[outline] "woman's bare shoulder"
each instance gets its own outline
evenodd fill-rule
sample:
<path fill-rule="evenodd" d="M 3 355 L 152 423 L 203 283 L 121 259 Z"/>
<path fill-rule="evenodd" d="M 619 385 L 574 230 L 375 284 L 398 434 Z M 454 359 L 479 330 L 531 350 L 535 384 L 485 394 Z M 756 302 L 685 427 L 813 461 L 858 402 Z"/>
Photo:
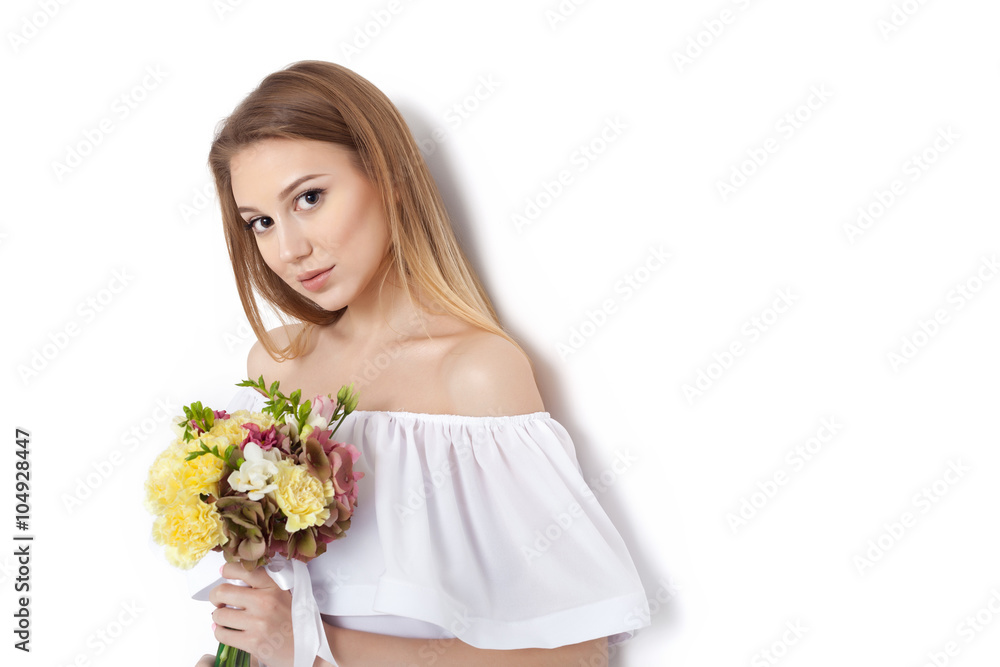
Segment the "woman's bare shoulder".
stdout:
<path fill-rule="evenodd" d="M 505 337 L 476 328 L 457 337 L 447 356 L 445 366 L 445 384 L 453 414 L 473 416 L 495 416 L 514 415 L 545 411 L 528 357 Z"/>
<path fill-rule="evenodd" d="M 257 340 L 250 349 L 247 360 L 247 371 L 249 379 L 256 379 L 262 375 L 267 379 L 276 377 L 278 373 L 278 364 L 283 362 L 276 361 L 268 352 L 261 341 Z M 293 323 L 272 329 L 267 332 L 279 349 L 287 346 L 303 329 L 304 323 Z"/>

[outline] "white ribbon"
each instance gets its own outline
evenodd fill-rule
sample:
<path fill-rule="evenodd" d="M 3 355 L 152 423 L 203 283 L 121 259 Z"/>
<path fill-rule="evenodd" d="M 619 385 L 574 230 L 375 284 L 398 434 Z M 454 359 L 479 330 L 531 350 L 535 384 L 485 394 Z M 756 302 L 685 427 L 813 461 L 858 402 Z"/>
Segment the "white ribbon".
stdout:
<path fill-rule="evenodd" d="M 292 590 L 292 614 L 294 649 L 294 667 L 313 667 L 316 655 L 325 660 L 335 667 L 339 667 L 332 654 L 318 607 L 314 597 L 310 574 L 306 563 L 294 559 L 290 561 L 277 553 L 264 568 L 282 590 Z"/>

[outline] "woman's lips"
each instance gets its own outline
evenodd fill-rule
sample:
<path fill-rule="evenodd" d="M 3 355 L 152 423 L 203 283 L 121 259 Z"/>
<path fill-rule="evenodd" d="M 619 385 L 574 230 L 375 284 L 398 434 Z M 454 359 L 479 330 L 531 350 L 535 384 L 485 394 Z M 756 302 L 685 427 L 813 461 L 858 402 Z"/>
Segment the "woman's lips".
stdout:
<path fill-rule="evenodd" d="M 308 291 L 317 291 L 322 288 L 334 267 L 330 268 L 309 278 L 301 281 L 301 283 Z"/>

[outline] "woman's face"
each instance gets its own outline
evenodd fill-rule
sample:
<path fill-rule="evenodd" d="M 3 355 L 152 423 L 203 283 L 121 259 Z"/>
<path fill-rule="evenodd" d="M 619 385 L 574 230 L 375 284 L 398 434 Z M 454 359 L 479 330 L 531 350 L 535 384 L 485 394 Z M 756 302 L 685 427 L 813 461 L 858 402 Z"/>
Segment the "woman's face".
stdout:
<path fill-rule="evenodd" d="M 230 165 L 233 196 L 243 218 L 251 228 L 245 233 L 253 234 L 265 263 L 292 288 L 328 311 L 340 310 L 370 289 L 390 246 L 388 225 L 383 213 L 379 194 L 364 174 L 352 164 L 350 151 L 339 145 L 312 140 L 266 139 L 246 147 L 232 158 Z"/>

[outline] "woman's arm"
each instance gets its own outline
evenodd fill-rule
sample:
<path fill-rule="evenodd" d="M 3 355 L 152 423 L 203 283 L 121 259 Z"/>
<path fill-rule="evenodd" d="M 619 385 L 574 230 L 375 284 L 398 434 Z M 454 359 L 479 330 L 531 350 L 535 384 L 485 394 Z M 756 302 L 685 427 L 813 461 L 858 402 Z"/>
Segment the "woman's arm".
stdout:
<path fill-rule="evenodd" d="M 451 665 L 472 666 L 513 665 L 529 667 L 537 666 L 608 667 L 606 638 L 552 649 L 524 649 L 503 651 L 477 649 L 456 639 L 423 640 L 394 637 L 333 627 L 324 623 L 331 650 L 341 667 L 364 665 L 368 667 L 422 664 L 446 667 Z M 213 667 L 216 656 L 205 654 L 196 667 Z M 317 657 L 313 667 L 331 667 L 329 662 Z M 259 660 L 252 658 L 251 667 L 259 667 Z M 420 658 L 419 664 L 414 662 L 413 657 Z"/>
<path fill-rule="evenodd" d="M 550 649 L 489 650 L 476 648 L 457 639 L 418 639 L 389 636 L 335 627 L 324 623 L 331 652 L 341 667 L 408 667 L 415 664 L 439 667 L 502 667 L 506 666 L 527 667 L 606 667 L 608 663 L 606 638 Z M 331 667 L 330 662 L 317 658 L 313 667 Z"/>

